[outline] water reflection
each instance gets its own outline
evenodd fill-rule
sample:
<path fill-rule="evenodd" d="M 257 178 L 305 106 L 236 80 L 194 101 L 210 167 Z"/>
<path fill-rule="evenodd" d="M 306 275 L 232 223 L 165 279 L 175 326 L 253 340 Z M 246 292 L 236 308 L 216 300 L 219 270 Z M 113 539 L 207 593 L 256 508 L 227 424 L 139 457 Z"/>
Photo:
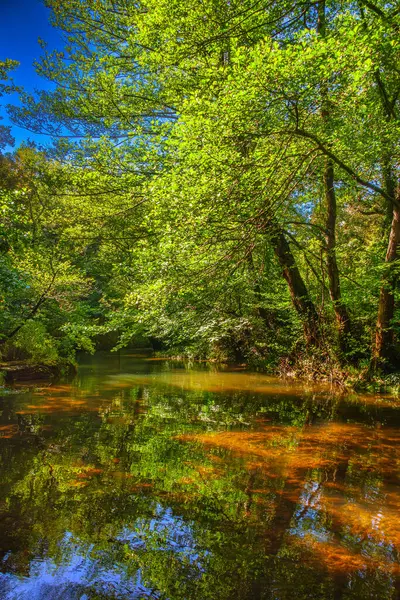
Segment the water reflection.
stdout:
<path fill-rule="evenodd" d="M 292 385 L 261 375 L 225 370 L 221 373 L 202 364 L 190 369 L 186 365 L 129 356 L 102 355 L 85 360 L 75 381 L 1 397 L 0 440 L 1 481 L 0 502 L 0 598 L 7 600 L 64 599 L 68 600 L 150 598 L 203 600 L 309 598 L 319 600 L 374 598 L 395 600 L 398 594 L 400 533 L 399 446 L 400 404 L 395 398 L 340 396 L 328 387 Z"/>
<path fill-rule="evenodd" d="M 144 584 L 140 565 L 134 573 L 122 563 L 113 563 L 113 558 L 106 549 L 99 551 L 94 544 L 86 544 L 73 536 L 72 532 L 67 531 L 59 544 L 61 559 L 59 563 L 49 557 L 31 560 L 28 577 L 22 577 L 10 572 L 4 574 L 0 581 L 0 595 L 5 600 L 41 600 L 45 598 L 61 598 L 65 600 L 86 599 L 93 597 L 101 597 L 122 598 L 132 600 L 147 598 L 160 598 L 160 594 Z M 112 540 L 114 544 L 123 546 L 127 559 L 130 553 L 133 563 L 139 551 L 146 559 L 146 554 L 153 552 L 173 553 L 175 560 L 192 565 L 192 575 L 199 577 L 204 570 L 201 563 L 201 554 L 197 551 L 191 528 L 184 520 L 174 515 L 171 509 L 165 509 L 157 503 L 154 513 L 154 517 L 150 520 L 140 519 L 131 527 L 127 526 Z M 9 556 L 3 557 L 3 563 L 7 563 Z"/>

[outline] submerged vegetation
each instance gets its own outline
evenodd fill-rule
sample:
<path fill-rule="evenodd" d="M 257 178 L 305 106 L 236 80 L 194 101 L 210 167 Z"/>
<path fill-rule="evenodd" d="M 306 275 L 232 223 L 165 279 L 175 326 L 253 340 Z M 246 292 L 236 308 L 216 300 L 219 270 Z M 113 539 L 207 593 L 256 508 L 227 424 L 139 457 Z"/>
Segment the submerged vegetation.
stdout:
<path fill-rule="evenodd" d="M 396 372 L 400 364 L 399 255 L 400 229 L 399 144 L 400 84 L 400 13 L 397 2 L 377 2 L 212 0 L 201 2 L 176 0 L 46 0 L 54 26 L 64 32 L 65 48 L 52 52 L 44 46 L 36 70 L 53 84 L 49 90 L 30 95 L 21 91 L 22 105 L 8 107 L 14 123 L 53 139 L 48 149 L 29 144 L 0 156 L 0 351 L 3 360 L 28 359 L 34 362 L 72 360 L 77 349 L 147 344 L 162 352 L 241 362 L 276 371 L 342 379 Z M 9 71 L 17 65 L 11 60 L 0 63 L 1 95 L 15 90 Z M 0 139 L 5 149 L 10 134 L 3 126 Z"/>

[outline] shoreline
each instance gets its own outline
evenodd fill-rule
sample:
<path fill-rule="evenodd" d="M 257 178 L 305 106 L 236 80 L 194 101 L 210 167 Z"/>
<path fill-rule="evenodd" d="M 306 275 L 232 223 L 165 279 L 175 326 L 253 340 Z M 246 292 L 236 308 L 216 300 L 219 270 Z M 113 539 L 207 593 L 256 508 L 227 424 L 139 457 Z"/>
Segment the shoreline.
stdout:
<path fill-rule="evenodd" d="M 26 361 L 12 361 L 0 363 L 0 375 L 2 383 L 8 385 L 23 382 L 31 382 L 49 379 L 54 379 L 66 375 L 75 373 L 77 369 L 76 364 L 64 362 L 50 363 L 30 363 Z"/>

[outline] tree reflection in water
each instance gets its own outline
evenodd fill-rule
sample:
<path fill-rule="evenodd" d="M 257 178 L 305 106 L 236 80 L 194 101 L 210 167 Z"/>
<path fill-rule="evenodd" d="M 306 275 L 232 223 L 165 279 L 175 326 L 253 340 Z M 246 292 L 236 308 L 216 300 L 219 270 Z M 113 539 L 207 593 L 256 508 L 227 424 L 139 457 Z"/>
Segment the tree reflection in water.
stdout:
<path fill-rule="evenodd" d="M 395 600 L 398 591 L 400 534 L 399 449 L 400 402 L 396 399 L 337 395 L 327 388 L 285 384 L 258 374 L 208 371 L 204 366 L 191 369 L 167 362 L 99 356 L 83 364 L 75 381 L 25 394 L 4 396 L 1 400 L 0 445 L 1 475 L 0 510 L 0 597 L 6 600 L 167 598 L 203 600 L 312 598 L 316 600 L 374 598 Z"/>

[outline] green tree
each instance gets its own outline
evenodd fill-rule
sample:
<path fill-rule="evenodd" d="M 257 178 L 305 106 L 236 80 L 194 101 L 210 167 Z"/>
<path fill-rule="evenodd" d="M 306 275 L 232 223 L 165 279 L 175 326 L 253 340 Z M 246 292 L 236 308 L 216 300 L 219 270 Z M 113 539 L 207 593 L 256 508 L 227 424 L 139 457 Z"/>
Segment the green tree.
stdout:
<path fill-rule="evenodd" d="M 110 262 L 124 274 L 112 292 L 111 322 L 121 327 L 133 321 L 139 329 L 163 331 L 156 323 L 182 322 L 176 315 L 185 306 L 208 306 L 208 313 L 220 311 L 230 292 L 220 303 L 217 288 L 235 289 L 236 320 L 257 316 L 268 330 L 268 275 L 263 271 L 264 257 L 273 253 L 290 298 L 307 347 L 326 360 L 335 354 L 342 362 L 372 354 L 375 366 L 390 367 L 395 361 L 398 224 L 397 174 L 398 122 L 398 14 L 394 8 L 382 4 L 292 3 L 206 2 L 201 5 L 149 0 L 144 6 L 125 2 L 66 1 L 48 3 L 53 12 L 53 24 L 67 33 L 69 42 L 64 50 L 44 55 L 37 70 L 56 84 L 55 92 L 42 92 L 38 98 L 26 96 L 24 108 L 12 110 L 15 121 L 35 131 L 46 131 L 59 139 L 58 148 L 79 172 L 106 179 L 115 208 L 123 200 L 124 228 L 127 218 L 136 225 L 133 243 L 121 245 Z M 374 236 L 367 235 L 355 254 L 351 248 L 359 232 L 357 218 L 362 214 L 369 215 Z M 153 308 L 138 299 L 137 290 L 158 290 L 168 302 Z M 185 311 L 188 339 L 199 323 L 196 311 Z M 98 192 L 83 176 L 83 197 L 93 200 Z M 273 301 L 275 319 L 281 308 L 280 285 Z M 206 289 L 207 275 L 220 280 L 213 293 Z M 360 310 L 360 285 L 364 290 L 369 313 Z M 353 278 L 354 258 L 361 263 L 357 280 Z M 204 282 L 194 291 L 192 276 Z M 373 326 L 376 330 L 374 345 L 368 341 Z M 164 268 L 159 268 L 159 251 L 165 257 Z M 164 337 L 170 338 L 173 330 L 168 324 Z M 118 241 L 123 235 L 106 229 Z M 239 307 L 244 296 L 249 310 Z M 384 228 L 385 242 L 376 231 Z"/>

